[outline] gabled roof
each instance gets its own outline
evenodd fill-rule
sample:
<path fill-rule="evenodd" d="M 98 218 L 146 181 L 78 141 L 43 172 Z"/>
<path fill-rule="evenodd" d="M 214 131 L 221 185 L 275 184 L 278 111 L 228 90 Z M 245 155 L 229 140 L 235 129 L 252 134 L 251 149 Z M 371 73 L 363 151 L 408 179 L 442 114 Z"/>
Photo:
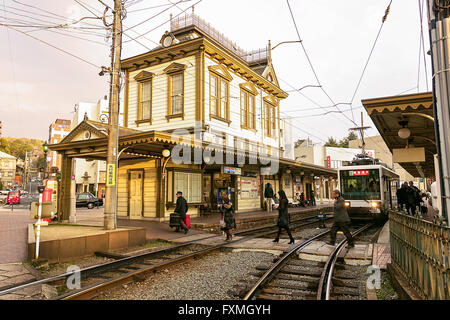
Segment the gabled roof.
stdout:
<path fill-rule="evenodd" d="M 11 155 L 4 152 L 0 151 L 0 159 L 4 158 L 11 159 L 17 159 L 17 158 Z"/>
<path fill-rule="evenodd" d="M 67 143 L 72 141 L 83 132 L 89 132 L 89 138 L 93 133 L 96 138 L 106 138 L 108 135 L 108 124 L 96 121 L 89 120 L 86 116 L 83 121 L 74 128 L 60 143 Z M 119 126 L 119 136 L 125 136 L 141 132 L 141 131 L 136 130 Z"/>

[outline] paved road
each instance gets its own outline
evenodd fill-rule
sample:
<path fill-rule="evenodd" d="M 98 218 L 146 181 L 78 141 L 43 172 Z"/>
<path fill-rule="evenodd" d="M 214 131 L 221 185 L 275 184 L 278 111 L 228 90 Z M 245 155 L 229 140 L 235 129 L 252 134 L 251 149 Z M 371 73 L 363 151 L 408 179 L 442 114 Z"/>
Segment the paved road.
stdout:
<path fill-rule="evenodd" d="M 26 261 L 27 255 L 26 245 L 27 241 L 27 225 L 36 221 L 29 219 L 29 210 L 21 210 L 17 209 L 12 212 L 8 209 L 0 209 L 0 264 Z"/>

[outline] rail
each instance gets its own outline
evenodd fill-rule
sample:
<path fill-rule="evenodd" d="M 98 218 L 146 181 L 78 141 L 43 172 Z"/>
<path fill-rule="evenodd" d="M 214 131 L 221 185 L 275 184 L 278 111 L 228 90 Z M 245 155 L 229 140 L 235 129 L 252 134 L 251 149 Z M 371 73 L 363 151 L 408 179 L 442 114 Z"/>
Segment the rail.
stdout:
<path fill-rule="evenodd" d="M 331 253 L 324 267 L 320 280 L 318 288 L 317 296 L 317 300 L 330 300 L 331 289 L 333 273 L 334 269 L 337 259 L 344 248 L 347 242 L 346 238 L 339 243 Z M 364 226 L 353 232 L 352 231 L 352 236 L 355 237 L 360 233 L 368 229 L 373 224 L 368 224 Z"/>
<path fill-rule="evenodd" d="M 448 280 L 450 276 L 450 250 L 449 244 L 450 232 L 450 228 L 446 227 L 395 211 L 389 211 L 389 218 L 391 257 L 392 263 L 417 291 L 427 299 L 433 299 L 442 300 L 450 298 L 450 293 L 448 285 Z"/>
<path fill-rule="evenodd" d="M 297 252 L 303 249 L 313 241 L 329 233 L 330 229 L 319 234 L 314 236 L 303 242 L 295 246 L 273 265 L 256 283 L 247 293 L 243 300 L 250 300 L 255 298 L 256 292 L 265 286 L 282 268 L 286 264 L 287 260 L 293 256 Z"/>
<path fill-rule="evenodd" d="M 151 252 L 131 256 L 99 265 L 88 267 L 78 271 L 82 280 L 91 277 L 95 278 L 99 276 L 105 278 L 101 274 L 112 272 L 116 270 L 131 268 L 130 272 L 123 275 L 107 277 L 108 279 L 99 283 L 99 281 L 86 287 L 70 292 L 58 297 L 57 299 L 81 299 L 92 298 L 100 292 L 118 285 L 130 282 L 133 276 L 144 275 L 168 266 L 201 256 L 208 253 L 221 248 L 231 243 L 237 243 L 244 242 L 257 237 L 270 235 L 277 232 L 277 225 L 269 225 L 243 230 L 233 234 L 245 236 L 243 238 L 211 246 L 205 249 L 197 250 L 191 253 L 159 263 L 154 264 L 147 267 L 140 268 L 136 268 L 131 265 L 135 264 L 138 265 L 154 256 L 162 254 L 169 254 L 177 250 L 186 248 L 191 245 L 198 244 L 203 240 L 222 237 L 219 235 L 214 235 Z M 39 284 L 50 283 L 66 279 L 74 274 L 74 271 L 59 275 L 14 286 L 0 291 L 0 296 L 33 286 Z M 302 227 L 319 222 L 316 215 L 304 215 L 306 216 L 292 222 L 292 228 Z"/>

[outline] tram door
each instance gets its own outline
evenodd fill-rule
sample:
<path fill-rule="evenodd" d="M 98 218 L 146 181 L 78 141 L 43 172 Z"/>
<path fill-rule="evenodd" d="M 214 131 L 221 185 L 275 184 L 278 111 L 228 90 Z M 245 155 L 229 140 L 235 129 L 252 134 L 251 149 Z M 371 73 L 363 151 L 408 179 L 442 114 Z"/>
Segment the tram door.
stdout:
<path fill-rule="evenodd" d="M 129 174 L 129 212 L 130 218 L 138 218 L 142 217 L 143 201 L 143 171 L 131 171 Z"/>

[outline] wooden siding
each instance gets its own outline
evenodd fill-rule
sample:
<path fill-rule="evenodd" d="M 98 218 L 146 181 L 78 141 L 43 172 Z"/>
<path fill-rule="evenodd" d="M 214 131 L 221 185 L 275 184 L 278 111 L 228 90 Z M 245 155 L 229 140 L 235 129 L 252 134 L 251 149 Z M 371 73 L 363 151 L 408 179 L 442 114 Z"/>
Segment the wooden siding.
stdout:
<path fill-rule="evenodd" d="M 195 65 L 197 62 L 194 55 L 187 57 L 164 63 L 135 71 L 129 73 L 128 108 L 128 127 L 131 128 L 144 131 L 156 130 L 158 131 L 171 130 L 179 128 L 193 127 L 196 117 L 196 70 Z M 184 121 L 182 118 L 166 119 L 167 111 L 167 104 L 168 76 L 163 70 L 174 62 L 186 65 L 186 69 L 184 72 Z M 138 93 L 138 82 L 133 78 L 143 70 L 154 73 L 152 92 L 152 122 L 136 124 L 137 117 Z"/>
<path fill-rule="evenodd" d="M 244 138 L 255 143 L 265 144 L 277 148 L 279 147 L 278 137 L 272 138 L 264 137 L 264 132 L 263 128 L 264 122 L 260 120 L 264 118 L 265 114 L 263 108 L 263 98 L 266 97 L 266 94 L 261 95 L 262 91 L 258 88 L 258 93 L 255 97 L 255 105 L 256 131 L 244 129 L 241 128 L 241 112 L 240 99 L 241 89 L 239 85 L 248 82 L 248 80 L 232 72 L 232 70 L 228 69 L 233 79 L 230 83 L 229 88 L 229 111 L 231 123 L 230 124 L 210 117 L 210 97 L 209 72 L 208 67 L 217 65 L 218 64 L 207 56 L 205 58 L 205 67 L 206 73 L 204 78 L 207 82 L 205 85 L 205 123 L 210 125 L 210 127 L 219 132 L 226 132 L 228 136 L 227 141 L 227 145 L 232 145 L 228 143 L 229 140 L 233 141 L 234 137 Z"/>
<path fill-rule="evenodd" d="M 139 161 L 136 160 L 132 161 L 121 161 L 118 172 L 118 216 L 124 217 L 128 216 L 128 170 L 139 169 L 144 169 L 144 188 L 143 192 L 144 210 L 144 218 L 156 218 L 157 196 L 157 173 L 156 162 L 155 160 L 147 161 Z"/>

